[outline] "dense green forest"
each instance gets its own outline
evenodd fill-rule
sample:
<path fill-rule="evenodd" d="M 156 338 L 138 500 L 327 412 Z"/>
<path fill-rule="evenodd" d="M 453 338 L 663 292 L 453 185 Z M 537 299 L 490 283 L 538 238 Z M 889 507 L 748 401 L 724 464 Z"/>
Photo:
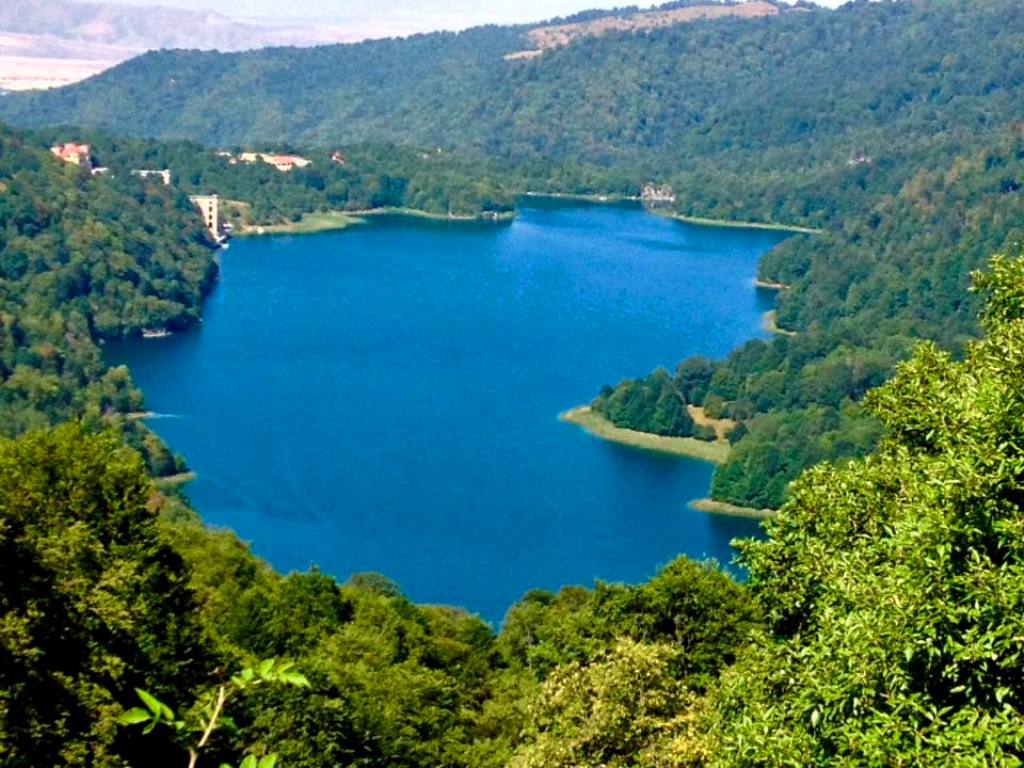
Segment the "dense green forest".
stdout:
<path fill-rule="evenodd" d="M 1018 765 L 1024 757 L 1024 669 L 1019 642 L 1024 605 L 1020 447 L 1024 438 L 1024 260 L 1000 258 L 975 282 L 985 297 L 984 340 L 968 344 L 962 363 L 926 342 L 866 404 L 887 430 L 877 451 L 865 459 L 820 467 L 802 477 L 763 540 L 742 544 L 750 581 L 741 585 L 715 567 L 679 559 L 646 584 L 530 593 L 511 609 L 500 633 L 456 609 L 412 605 L 383 577 L 367 573 L 341 585 L 316 571 L 281 577 L 254 558 L 232 533 L 207 531 L 180 499 L 155 489 L 142 459 L 115 434 L 73 424 L 0 441 L 0 760 L 5 765 L 184 766 L 200 735 L 162 727 L 148 734 L 125 723 L 137 721 L 137 688 L 181 712 L 234 673 L 263 659 L 288 658 L 308 685 L 253 685 L 238 695 L 203 744 L 199 765 L 216 765 L 241 755 L 276 755 L 283 766 L 602 766 L 673 767 L 831 765 Z"/>
<path fill-rule="evenodd" d="M 473 161 L 433 148 L 427 149 L 381 145 L 361 145 L 327 149 L 308 149 L 269 143 L 217 152 L 190 141 L 160 141 L 114 137 L 101 131 L 50 127 L 37 132 L 40 141 L 58 143 L 74 140 L 90 144 L 95 160 L 118 178 L 130 177 L 133 170 L 170 170 L 172 186 L 189 194 L 217 194 L 224 200 L 245 203 L 248 221 L 255 224 L 272 224 L 297 220 L 304 214 L 325 211 L 351 211 L 382 208 L 408 208 L 430 213 L 478 216 L 485 212 L 511 211 L 515 198 L 502 170 L 496 164 Z M 243 151 L 299 155 L 311 164 L 284 172 L 265 162 L 239 162 L 236 157 Z M 160 178 L 150 176 L 149 183 L 158 183 Z"/>
<path fill-rule="evenodd" d="M 715 475 L 714 497 L 755 507 L 780 505 L 788 482 L 816 460 L 861 455 L 878 441 L 879 424 L 858 405 L 866 390 L 884 381 L 918 338 L 932 338 L 956 353 L 976 332 L 974 303 L 965 297 L 966 275 L 990 254 L 1021 241 L 1020 115 L 1024 112 L 1024 62 L 1019 55 L 1024 10 L 1013 0 L 906 0 L 899 2 L 853 2 L 835 11 L 805 7 L 767 18 L 703 21 L 639 33 L 613 33 L 581 39 L 532 59 L 504 60 L 503 55 L 527 46 L 526 27 L 493 27 L 307 50 L 276 49 L 229 55 L 170 50 L 145 55 L 77 86 L 0 99 L 0 114 L 24 125 L 73 123 L 141 136 L 185 137 L 225 148 L 271 148 L 288 141 L 315 147 L 316 165 L 286 180 L 267 166 L 236 171 L 190 145 L 122 141 L 142 161 L 173 166 L 184 189 L 214 188 L 250 201 L 262 220 L 290 220 L 314 210 L 384 204 L 463 212 L 507 209 L 516 193 L 528 190 L 635 195 L 648 179 L 672 184 L 682 214 L 820 226 L 822 234 L 793 237 L 763 259 L 761 277 L 789 286 L 779 293 L 777 323 L 791 334 L 745 346 L 723 362 L 694 361 L 673 377 L 674 399 L 661 381 L 633 380 L 597 399 L 615 404 L 618 425 L 671 434 L 690 434 L 685 404 L 703 404 L 740 422 L 729 462 Z M 342 144 L 354 161 L 349 170 L 326 163 L 326 155 Z"/>
<path fill-rule="evenodd" d="M 946 349 L 957 353 L 976 332 L 977 303 L 967 292 L 970 271 L 983 265 L 988 254 L 1017 248 L 1024 240 L 1024 130 L 1013 125 L 983 149 L 970 150 L 947 165 L 920 170 L 895 193 L 876 202 L 859 218 L 850 218 L 820 235 L 793 237 L 765 256 L 760 267 L 762 277 L 788 286 L 778 294 L 777 323 L 791 332 L 766 341 L 750 341 L 723 361 L 689 360 L 678 366 L 672 378 L 678 404 L 706 405 L 711 416 L 729 416 L 742 424 L 732 436 L 735 449 L 712 483 L 714 498 L 759 507 L 780 505 L 788 482 L 817 461 L 861 455 L 876 443 L 879 424 L 857 405 L 867 390 L 882 383 L 919 338 L 935 339 Z M 636 409 L 616 424 L 655 432 L 669 417 L 663 408 Z M 643 380 L 665 386 L 661 371 Z M 618 390 L 635 389 L 637 383 L 627 380 Z M 594 401 L 599 410 L 609 395 Z"/>
<path fill-rule="evenodd" d="M 897 174 L 905 156 L 939 153 L 1020 114 L 1019 5 L 1008 0 L 911 0 L 907 2 L 855 2 L 837 10 L 786 10 L 777 17 L 707 21 L 662 28 L 643 34 L 610 34 L 587 38 L 528 60 L 504 60 L 503 55 L 526 47 L 525 27 L 494 27 L 309 49 L 278 48 L 233 54 L 169 51 L 146 54 L 78 85 L 52 91 L 3 97 L 0 113 L 16 125 L 72 125 L 107 128 L 120 135 L 194 139 L 213 147 L 284 141 L 308 146 L 392 142 L 516 160 L 568 161 L 685 175 L 686 207 L 723 214 L 759 212 L 757 218 L 827 221 L 840 203 L 834 184 L 846 176 L 848 160 L 862 153 L 871 160 L 871 176 Z M 782 184 L 791 189 L 761 197 Z"/>
<path fill-rule="evenodd" d="M 10 436 L 75 418 L 96 426 L 116 421 L 135 445 L 146 452 L 152 470 L 159 474 L 173 474 L 181 465 L 147 429 L 123 417 L 141 407 L 142 399 L 124 368 L 107 369 L 99 346 L 105 339 L 136 334 L 148 327 L 179 328 L 199 319 L 202 300 L 217 275 L 213 246 L 187 197 L 159 187 L 93 175 L 83 168 L 57 161 L 38 138 L 15 133 L 0 126 L 0 344 L 0 433 Z"/>

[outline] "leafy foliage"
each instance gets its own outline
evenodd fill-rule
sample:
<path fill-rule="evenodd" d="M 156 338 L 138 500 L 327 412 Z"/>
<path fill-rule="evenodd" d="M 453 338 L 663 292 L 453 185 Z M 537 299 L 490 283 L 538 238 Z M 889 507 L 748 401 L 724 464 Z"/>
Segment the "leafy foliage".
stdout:
<path fill-rule="evenodd" d="M 743 550 L 753 592 L 768 613 L 768 631 L 723 678 L 706 725 L 713 744 L 709 765 L 876 764 L 909 765 L 1015 765 L 1024 756 L 1024 664 L 1019 641 L 1024 600 L 1020 455 L 1024 378 L 1024 306 L 1019 287 L 1024 279 L 1024 261 L 998 258 L 977 285 L 988 298 L 984 340 L 969 344 L 964 361 L 957 362 L 931 344 L 922 344 L 889 384 L 871 394 L 867 403 L 889 431 L 876 454 L 860 462 L 817 468 L 800 479 L 777 520 L 768 525 L 769 540 L 745 543 Z"/>
<path fill-rule="evenodd" d="M 0 128 L 0 379 L 0 433 L 9 435 L 69 418 L 85 416 L 95 421 L 107 413 L 137 410 L 142 401 L 125 370 L 107 370 L 96 342 L 102 339 L 138 333 L 145 327 L 180 328 L 198 319 L 202 298 L 212 285 L 217 270 L 202 225 L 185 196 L 114 179 L 90 176 L 85 169 L 57 162 L 38 140 Z M 136 445 L 143 447 L 141 432 Z"/>
<path fill-rule="evenodd" d="M 617 426 L 669 436 L 691 436 L 695 429 L 694 422 L 686 407 L 687 402 L 667 372 L 660 369 L 646 379 L 626 381 L 614 389 L 609 387 L 592 403 L 592 408 Z"/>
<path fill-rule="evenodd" d="M 143 734 L 148 734 L 161 725 L 169 726 L 182 738 L 191 733 L 198 734 L 198 739 L 187 746 L 189 758 L 188 768 L 195 768 L 202 752 L 217 728 L 225 725 L 234 726 L 226 713 L 226 706 L 230 698 L 249 691 L 256 686 L 270 683 L 285 684 L 300 687 L 309 687 L 309 682 L 302 674 L 294 670 L 294 663 L 267 658 L 254 667 L 247 667 L 208 693 L 196 706 L 199 711 L 195 720 L 179 719 L 171 708 L 143 689 L 136 689 L 136 694 L 145 707 L 134 707 L 124 712 L 117 722 L 123 725 L 143 725 Z M 245 756 L 239 768 L 275 768 L 278 756 L 272 753 L 258 757 L 252 754 Z M 232 768 L 225 764 L 220 768 Z"/>
<path fill-rule="evenodd" d="M 678 713 L 686 711 L 693 698 L 674 673 L 673 666 L 678 663 L 678 651 L 670 646 L 647 645 L 623 639 L 604 657 L 584 667 L 574 662 L 561 667 L 545 682 L 531 708 L 531 715 L 525 734 L 525 742 L 509 762 L 509 768 L 557 768 L 568 765 L 617 768 L 621 766 L 652 767 L 661 764 L 657 756 L 664 748 L 661 742 L 674 736 L 673 731 L 684 727 L 683 722 L 675 722 Z"/>
<path fill-rule="evenodd" d="M 139 457 L 112 435 L 85 437 L 77 427 L 65 426 L 52 433 L 33 433 L 16 442 L 0 441 L 0 763 L 15 768 L 66 763 L 118 766 L 139 747 L 134 740 L 120 738 L 115 727 L 121 704 L 136 687 L 164 694 L 194 687 L 211 672 L 213 660 L 180 556 L 159 536 L 151 484 Z M 175 753 L 173 745 L 155 744 L 156 751 Z M 161 757 L 147 764 L 169 765 Z"/>

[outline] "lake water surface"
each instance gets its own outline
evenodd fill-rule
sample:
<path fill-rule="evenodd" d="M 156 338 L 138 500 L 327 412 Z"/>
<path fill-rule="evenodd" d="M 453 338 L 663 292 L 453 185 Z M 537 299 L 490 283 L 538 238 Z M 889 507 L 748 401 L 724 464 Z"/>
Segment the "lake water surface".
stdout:
<path fill-rule="evenodd" d="M 188 494 L 207 523 L 233 528 L 280 571 L 315 566 L 342 579 L 356 572 L 377 571 L 394 580 L 412 600 L 462 605 L 496 623 L 528 589 L 609 581 L 639 582 L 680 553 L 731 560 L 730 539 L 757 533 L 756 522 L 692 512 L 686 502 L 708 494 L 711 465 L 652 454 L 602 442 L 557 419 L 558 412 L 592 399 L 602 385 L 695 355 L 722 356 L 760 331 L 771 298 L 752 287 L 758 256 L 783 239 L 778 233 L 687 226 L 628 206 L 527 206 L 512 225 L 447 224 L 386 217 L 344 233 L 234 241 L 222 258 L 222 280 L 208 302 L 203 326 L 173 337 L 108 345 L 110 362 L 128 364 L 151 409 L 166 416 L 148 422 L 198 472 Z"/>

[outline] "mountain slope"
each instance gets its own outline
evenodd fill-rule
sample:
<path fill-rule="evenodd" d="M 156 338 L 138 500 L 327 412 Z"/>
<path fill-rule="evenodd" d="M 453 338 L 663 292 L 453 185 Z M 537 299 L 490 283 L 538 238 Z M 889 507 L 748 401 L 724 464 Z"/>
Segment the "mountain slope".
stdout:
<path fill-rule="evenodd" d="M 0 114 L 20 125 L 75 123 L 135 134 L 187 137 L 214 145 L 283 140 L 310 144 L 387 140 L 520 158 L 571 159 L 600 163 L 682 168 L 710 162 L 735 166 L 752 153 L 776 167 L 845 162 L 857 150 L 877 157 L 884 148 L 953 131 L 978 131 L 1020 113 L 1024 63 L 1019 55 L 1024 10 L 1007 0 L 858 3 L 833 11 L 786 12 L 771 18 L 706 20 L 637 34 L 617 32 L 584 38 L 529 60 L 504 61 L 503 56 L 524 48 L 526 28 L 500 27 L 305 50 L 284 48 L 224 55 L 177 51 L 148 54 L 82 84 L 53 92 L 9 97 L 0 102 Z"/>

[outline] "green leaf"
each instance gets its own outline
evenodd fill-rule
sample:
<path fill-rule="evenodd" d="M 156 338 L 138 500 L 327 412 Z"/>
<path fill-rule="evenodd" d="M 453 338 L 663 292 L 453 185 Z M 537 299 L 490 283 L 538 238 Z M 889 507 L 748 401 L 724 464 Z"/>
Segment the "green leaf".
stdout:
<path fill-rule="evenodd" d="M 254 755 L 249 755 L 245 757 L 240 765 L 240 768 L 258 768 L 257 759 Z"/>
<path fill-rule="evenodd" d="M 291 685 L 302 687 L 311 687 L 307 678 L 300 673 L 294 672 L 281 673 L 280 677 L 281 681 Z"/>
<path fill-rule="evenodd" d="M 261 759 L 258 764 L 258 768 L 275 768 L 278 758 L 278 754 L 268 754 Z"/>
<path fill-rule="evenodd" d="M 265 680 L 269 679 L 274 667 L 275 660 L 273 658 L 265 660 L 260 663 L 257 670 L 260 677 Z"/>
<path fill-rule="evenodd" d="M 134 707 L 124 712 L 118 719 L 118 722 L 123 725 L 135 725 L 150 720 L 152 716 L 150 712 L 140 707 Z"/>
<path fill-rule="evenodd" d="M 145 704 L 152 714 L 158 717 L 162 714 L 162 710 L 166 707 L 159 700 L 146 691 L 136 688 L 136 692 L 141 701 Z"/>

